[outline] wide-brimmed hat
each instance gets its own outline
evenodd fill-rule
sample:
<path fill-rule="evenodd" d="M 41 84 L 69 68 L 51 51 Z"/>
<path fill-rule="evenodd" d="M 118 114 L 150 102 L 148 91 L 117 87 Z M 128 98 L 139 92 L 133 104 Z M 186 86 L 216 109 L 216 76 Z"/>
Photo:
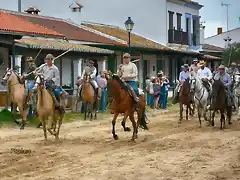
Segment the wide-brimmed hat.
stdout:
<path fill-rule="evenodd" d="M 124 53 L 123 56 L 124 59 L 126 57 L 129 58 L 132 56 L 128 53 Z"/>
<path fill-rule="evenodd" d="M 163 75 L 163 71 L 161 70 L 156 74 L 159 75 Z"/>
<path fill-rule="evenodd" d="M 199 67 L 201 67 L 205 65 L 207 63 L 203 60 L 201 60 L 198 64 Z"/>
<path fill-rule="evenodd" d="M 195 58 L 191 61 L 196 62 L 198 62 L 198 60 L 199 59 Z"/>
<path fill-rule="evenodd" d="M 225 71 L 225 66 L 223 65 L 221 65 L 217 68 L 220 69 L 224 69 Z"/>
<path fill-rule="evenodd" d="M 189 68 L 189 65 L 188 64 L 184 64 L 183 67 L 183 68 L 187 68 L 185 69 Z"/>
<path fill-rule="evenodd" d="M 231 66 L 237 66 L 237 65 L 234 61 L 233 63 L 232 61 Z"/>
<path fill-rule="evenodd" d="M 93 60 L 89 60 L 89 64 L 95 64 Z"/>
<path fill-rule="evenodd" d="M 27 57 L 27 60 L 25 61 L 29 62 L 33 62 L 35 60 L 31 57 Z"/>
<path fill-rule="evenodd" d="M 54 59 L 54 56 L 51 54 L 47 54 L 45 58 L 46 59 Z"/>
<path fill-rule="evenodd" d="M 17 70 L 16 71 L 20 69 L 21 67 L 19 65 L 15 65 L 13 69 L 13 70 Z"/>

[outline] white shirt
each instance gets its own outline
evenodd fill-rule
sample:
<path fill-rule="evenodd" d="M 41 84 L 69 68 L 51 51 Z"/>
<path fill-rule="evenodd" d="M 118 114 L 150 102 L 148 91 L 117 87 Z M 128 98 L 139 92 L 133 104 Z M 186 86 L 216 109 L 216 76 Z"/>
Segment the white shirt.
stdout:
<path fill-rule="evenodd" d="M 209 80 L 213 79 L 212 78 L 212 74 L 211 70 L 207 67 L 204 67 L 204 69 L 199 68 L 197 72 L 197 76 L 201 79 L 206 78 Z"/>
<path fill-rule="evenodd" d="M 124 77 L 124 80 L 127 81 L 137 81 L 138 71 L 137 67 L 134 63 L 130 62 L 127 64 L 123 64 L 121 69 L 118 69 L 117 73 L 120 77 Z"/>

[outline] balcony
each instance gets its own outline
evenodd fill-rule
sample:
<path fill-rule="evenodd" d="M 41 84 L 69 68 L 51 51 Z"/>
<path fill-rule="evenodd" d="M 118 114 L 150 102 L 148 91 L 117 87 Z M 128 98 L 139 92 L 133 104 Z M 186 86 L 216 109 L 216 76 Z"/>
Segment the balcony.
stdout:
<path fill-rule="evenodd" d="M 182 30 L 170 29 L 168 31 L 168 43 L 172 43 L 185 45 L 189 45 L 188 34 L 187 32 L 183 32 Z"/>

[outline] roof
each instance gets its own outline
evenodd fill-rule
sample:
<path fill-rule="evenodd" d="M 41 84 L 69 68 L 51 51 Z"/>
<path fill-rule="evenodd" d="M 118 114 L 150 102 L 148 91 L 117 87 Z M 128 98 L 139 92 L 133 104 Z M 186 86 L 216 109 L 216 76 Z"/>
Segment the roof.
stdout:
<path fill-rule="evenodd" d="M 60 50 L 65 51 L 70 49 L 73 48 L 72 51 L 78 52 L 93 53 L 109 54 L 113 54 L 114 52 L 110 50 L 99 48 L 89 46 L 80 44 L 70 43 L 66 41 L 60 40 L 49 40 L 45 39 L 29 38 L 23 38 L 19 40 L 15 40 L 17 46 L 22 46 L 28 48 L 41 49 Z"/>
<path fill-rule="evenodd" d="M 212 36 L 205 38 L 205 40 L 212 38 L 216 36 L 228 33 L 234 31 L 240 30 L 240 27 L 232 29 L 231 30 L 225 31 L 219 34 L 216 34 Z"/>
<path fill-rule="evenodd" d="M 36 35 L 51 36 L 60 37 L 64 37 L 64 35 L 53 30 L 48 29 L 37 24 L 34 24 L 32 23 L 19 18 L 8 13 L 5 13 L 0 11 L 0 31 L 4 32 L 5 33 L 12 32 L 22 34 L 29 34 Z"/>
<path fill-rule="evenodd" d="M 209 50 L 223 52 L 224 50 L 225 49 L 214 45 L 207 44 L 203 44 L 202 48 L 204 52 L 204 50 Z"/>
<path fill-rule="evenodd" d="M 221 60 L 221 58 L 214 56 L 208 55 L 204 55 L 203 58 L 209 60 Z"/>
<path fill-rule="evenodd" d="M 126 42 L 123 44 L 127 45 L 128 39 L 128 31 L 124 30 L 117 26 L 113 26 L 109 25 L 101 24 L 94 23 L 84 22 L 82 25 L 92 29 L 106 34 L 124 41 Z M 137 35 L 133 33 L 131 33 L 131 46 L 136 47 L 148 48 L 160 50 L 169 50 L 169 48 L 168 47 L 161 44 L 145 38 L 139 35 Z"/>
<path fill-rule="evenodd" d="M 119 44 L 119 42 L 112 40 L 108 38 L 82 28 L 81 27 L 63 19 L 50 17 L 47 16 L 35 15 L 27 13 L 22 13 L 14 11 L 4 10 L 0 10 L 6 12 L 7 12 L 17 17 L 29 22 L 40 25 L 46 28 L 57 32 L 64 35 L 67 39 L 72 40 L 74 40 L 86 42 L 90 42 L 108 44 Z"/>

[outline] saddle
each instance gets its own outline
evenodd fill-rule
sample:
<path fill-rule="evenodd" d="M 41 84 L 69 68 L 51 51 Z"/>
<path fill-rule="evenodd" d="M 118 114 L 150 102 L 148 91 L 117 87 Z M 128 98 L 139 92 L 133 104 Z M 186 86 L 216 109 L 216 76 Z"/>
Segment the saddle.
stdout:
<path fill-rule="evenodd" d="M 127 89 L 124 88 L 134 100 L 134 101 L 138 102 L 139 100 L 136 93 L 135 92 L 135 91 L 132 86 L 131 86 L 127 83 L 124 81 L 122 81 L 126 88 Z M 138 87 L 139 93 L 140 96 L 141 94 L 142 96 L 143 92 L 142 90 L 141 93 Z"/>

